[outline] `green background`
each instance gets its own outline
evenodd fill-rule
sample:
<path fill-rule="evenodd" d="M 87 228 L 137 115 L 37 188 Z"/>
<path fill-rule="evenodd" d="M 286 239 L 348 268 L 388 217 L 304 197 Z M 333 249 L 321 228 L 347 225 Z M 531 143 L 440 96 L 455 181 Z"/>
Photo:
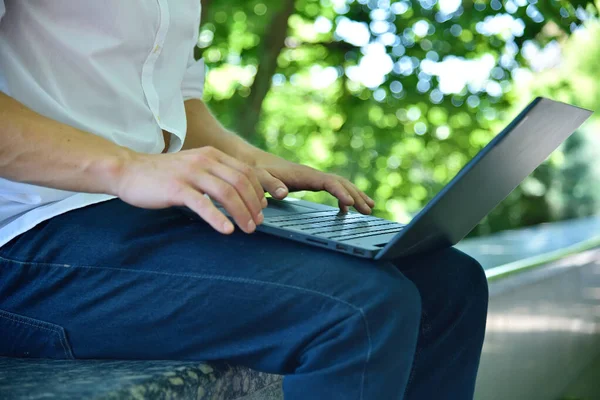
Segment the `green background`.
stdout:
<path fill-rule="evenodd" d="M 452 13 L 436 0 L 391 1 L 387 0 L 203 0 L 203 15 L 197 58 L 205 58 L 208 68 L 205 99 L 223 124 L 257 145 L 285 158 L 348 177 L 377 201 L 376 215 L 406 223 L 497 133 L 535 96 L 542 95 L 594 110 L 600 109 L 600 36 L 599 1 L 525 0 L 458 1 Z M 471 234 L 475 235 L 596 213 L 600 205 L 598 121 L 591 120 L 499 206 Z M 469 64 L 474 75 L 480 76 L 479 82 L 449 91 L 443 85 L 459 82 Z M 296 197 L 336 204 L 328 194 L 298 193 Z M 374 62 L 368 55 L 377 49 L 381 55 L 370 69 L 356 69 Z M 360 42 L 342 34 L 348 30 L 362 34 Z M 387 69 L 385 74 L 367 76 L 372 69 Z"/>

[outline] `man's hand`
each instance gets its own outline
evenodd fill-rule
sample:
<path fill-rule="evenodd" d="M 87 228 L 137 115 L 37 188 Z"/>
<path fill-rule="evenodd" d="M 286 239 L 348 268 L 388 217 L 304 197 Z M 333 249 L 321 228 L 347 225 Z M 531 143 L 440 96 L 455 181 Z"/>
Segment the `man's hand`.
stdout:
<path fill-rule="evenodd" d="M 222 127 L 210 112 L 204 103 L 199 100 L 189 100 L 185 102 L 188 125 L 188 131 L 184 147 L 188 149 L 200 148 L 204 146 L 212 146 L 235 158 L 252 166 L 263 188 L 276 198 L 281 199 L 285 198 L 290 191 L 308 190 L 313 191 L 326 191 L 338 198 L 341 211 L 346 212 L 350 206 L 354 206 L 361 213 L 370 214 L 375 204 L 373 200 L 359 190 L 349 181 L 341 177 L 321 172 L 311 168 L 293 163 L 253 147 L 238 136 Z"/>
<path fill-rule="evenodd" d="M 342 212 L 347 212 L 349 207 L 354 206 L 359 213 L 370 214 L 376 203 L 347 179 L 331 174 L 325 173 L 306 166 L 293 163 L 268 153 L 260 151 L 254 157 L 253 164 L 257 175 L 264 189 L 277 199 L 284 199 L 290 191 L 308 190 L 313 191 L 325 191 L 337 198 Z"/>
<path fill-rule="evenodd" d="M 124 165 L 114 191 L 123 201 L 138 207 L 154 209 L 176 206 L 186 206 L 195 212 L 216 230 L 224 234 L 231 234 L 235 227 L 224 214 L 220 212 L 206 195 L 220 203 L 233 218 L 238 226 L 246 233 L 252 233 L 264 220 L 262 209 L 267 206 L 265 190 L 278 199 L 283 199 L 292 191 L 301 190 L 326 191 L 338 198 L 341 210 L 346 212 L 351 205 L 364 214 L 370 214 L 375 202 L 344 178 L 324 173 L 308 167 L 292 163 L 262 151 L 250 166 L 212 147 L 204 147 L 174 154 L 164 154 L 152 155 L 132 153 Z"/>
<path fill-rule="evenodd" d="M 221 204 L 233 218 L 237 224 L 245 233 L 252 233 L 264 219 L 262 209 L 268 205 L 263 188 L 253 168 L 210 146 L 173 154 L 148 155 L 135 153 L 131 156 L 122 169 L 115 191 L 122 200 L 137 207 L 156 209 L 174 206 L 186 206 L 195 212 L 215 229 L 224 234 L 233 233 L 234 227 L 225 215 L 218 210 L 206 194 Z"/>

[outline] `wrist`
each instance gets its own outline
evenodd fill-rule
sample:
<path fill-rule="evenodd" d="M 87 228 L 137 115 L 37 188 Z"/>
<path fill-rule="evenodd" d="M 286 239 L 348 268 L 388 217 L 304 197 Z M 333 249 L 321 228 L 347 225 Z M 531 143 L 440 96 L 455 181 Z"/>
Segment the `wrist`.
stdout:
<path fill-rule="evenodd" d="M 118 151 L 114 154 L 97 162 L 92 165 L 91 170 L 92 174 L 96 177 L 96 181 L 101 183 L 101 192 L 107 194 L 115 196 L 119 196 L 123 183 L 127 174 L 134 166 L 138 157 L 137 153 L 127 148 L 119 147 Z"/>
<path fill-rule="evenodd" d="M 243 162 L 248 165 L 253 167 L 256 166 L 258 160 L 264 152 L 261 150 L 245 141 L 245 140 L 234 133 L 228 132 L 231 136 L 232 150 L 231 155 L 238 160 Z"/>

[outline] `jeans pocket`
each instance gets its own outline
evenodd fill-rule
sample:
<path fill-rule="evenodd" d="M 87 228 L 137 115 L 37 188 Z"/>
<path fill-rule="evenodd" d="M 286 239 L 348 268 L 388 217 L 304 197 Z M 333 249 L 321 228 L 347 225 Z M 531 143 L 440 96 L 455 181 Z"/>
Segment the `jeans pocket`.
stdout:
<path fill-rule="evenodd" d="M 20 358 L 72 359 L 74 358 L 70 345 L 67 339 L 65 331 L 63 327 L 50 323 L 9 312 L 0 309 L 0 356 Z"/>

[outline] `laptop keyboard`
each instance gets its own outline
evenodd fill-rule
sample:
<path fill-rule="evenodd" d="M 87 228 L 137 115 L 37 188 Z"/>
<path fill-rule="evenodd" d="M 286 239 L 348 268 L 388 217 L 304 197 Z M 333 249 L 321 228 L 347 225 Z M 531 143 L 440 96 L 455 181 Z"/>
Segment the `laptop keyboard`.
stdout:
<path fill-rule="evenodd" d="M 293 215 L 289 216 L 281 216 L 266 218 L 265 222 L 279 227 L 303 232 L 304 233 L 332 240 L 348 240 L 384 234 L 397 233 L 403 229 L 404 225 L 378 218 L 355 213 L 343 214 L 333 211 L 327 211 Z"/>

